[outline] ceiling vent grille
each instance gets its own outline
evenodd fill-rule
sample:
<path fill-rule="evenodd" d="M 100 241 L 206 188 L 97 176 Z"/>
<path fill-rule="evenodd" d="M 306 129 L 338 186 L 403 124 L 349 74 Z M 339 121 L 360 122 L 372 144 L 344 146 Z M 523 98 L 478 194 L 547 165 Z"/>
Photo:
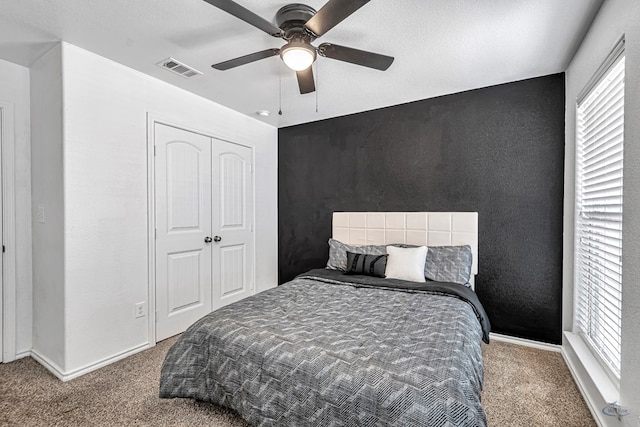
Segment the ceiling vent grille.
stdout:
<path fill-rule="evenodd" d="M 203 74 L 203 73 L 178 61 L 173 58 L 168 58 L 156 64 L 160 67 L 186 78 L 188 78 Z"/>

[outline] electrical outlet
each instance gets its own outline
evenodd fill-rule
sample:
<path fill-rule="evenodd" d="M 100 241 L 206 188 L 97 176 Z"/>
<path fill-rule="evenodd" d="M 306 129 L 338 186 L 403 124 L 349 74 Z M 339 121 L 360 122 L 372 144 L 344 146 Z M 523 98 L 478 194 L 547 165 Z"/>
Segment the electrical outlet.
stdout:
<path fill-rule="evenodd" d="M 135 317 L 138 318 L 144 317 L 146 314 L 146 309 L 145 302 L 140 302 L 135 305 Z"/>

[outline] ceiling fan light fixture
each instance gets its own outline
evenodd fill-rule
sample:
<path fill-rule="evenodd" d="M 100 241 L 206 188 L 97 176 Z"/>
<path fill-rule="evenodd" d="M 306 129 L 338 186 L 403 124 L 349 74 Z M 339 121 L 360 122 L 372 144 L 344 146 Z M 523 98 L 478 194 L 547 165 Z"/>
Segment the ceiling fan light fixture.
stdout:
<path fill-rule="evenodd" d="M 280 50 L 280 55 L 284 63 L 291 69 L 295 71 L 301 71 L 306 69 L 313 64 L 316 58 L 316 51 L 311 45 L 302 41 L 291 41 Z"/>

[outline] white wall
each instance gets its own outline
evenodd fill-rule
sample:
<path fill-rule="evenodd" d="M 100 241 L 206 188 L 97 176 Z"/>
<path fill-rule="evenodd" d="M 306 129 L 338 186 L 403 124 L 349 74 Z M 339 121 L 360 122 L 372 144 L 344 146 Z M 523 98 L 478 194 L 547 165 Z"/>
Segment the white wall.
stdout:
<path fill-rule="evenodd" d="M 624 418 L 623 425 L 637 427 L 640 423 L 640 341 L 640 241 L 640 144 L 640 3 L 636 0 L 609 0 L 604 3 L 586 37 L 566 72 L 566 100 L 565 215 L 563 321 L 564 330 L 570 331 L 572 327 L 573 299 L 573 250 L 575 131 L 575 106 L 576 98 L 621 36 L 625 35 L 626 42 L 624 184 L 623 269 L 623 297 L 622 359 L 619 402 L 633 413 Z M 605 425 L 620 425 L 614 417 L 601 417 Z M 591 401 L 597 406 L 604 405 L 602 401 L 592 389 Z M 585 384 L 589 383 L 588 378 L 582 378 Z"/>
<path fill-rule="evenodd" d="M 32 286 L 31 231 L 31 195 L 30 120 L 29 69 L 0 59 L 0 101 L 13 104 L 14 114 L 15 183 L 16 247 L 7 249 L 16 251 L 16 351 L 18 355 L 29 351 L 32 344 Z"/>
<path fill-rule="evenodd" d="M 255 147 L 257 282 L 259 290 L 277 285 L 277 129 L 224 107 L 72 45 L 62 43 L 64 117 L 64 182 L 65 344 L 66 354 L 65 371 L 68 375 L 149 343 L 147 317 L 135 319 L 134 303 L 147 300 L 148 273 L 147 232 L 147 113 L 226 139 Z"/>
<path fill-rule="evenodd" d="M 61 47 L 57 45 L 33 64 L 31 68 L 31 89 L 32 201 L 33 211 L 42 206 L 45 210 L 45 222 L 41 224 L 33 214 L 33 345 L 32 354 L 56 370 L 63 371 L 65 367 L 64 330 L 64 257 L 63 178 L 62 171 L 63 165 L 62 72 Z"/>

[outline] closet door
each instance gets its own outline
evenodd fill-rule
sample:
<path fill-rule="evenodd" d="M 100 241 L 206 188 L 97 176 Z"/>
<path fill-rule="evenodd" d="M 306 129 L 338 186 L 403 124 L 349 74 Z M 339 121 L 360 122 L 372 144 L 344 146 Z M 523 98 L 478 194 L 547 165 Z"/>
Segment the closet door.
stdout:
<path fill-rule="evenodd" d="M 212 139 L 212 175 L 214 180 L 213 191 L 214 208 L 213 213 L 213 233 L 215 234 L 213 246 L 213 305 L 215 309 L 239 300 L 252 294 L 254 286 L 253 268 L 254 258 L 253 235 L 253 202 L 252 153 L 250 148 L 218 140 Z"/>
<path fill-rule="evenodd" d="M 212 220 L 211 138 L 165 125 L 155 124 L 155 151 L 156 237 L 156 342 L 182 332 L 194 322 L 212 310 L 212 253 L 211 232 Z"/>

